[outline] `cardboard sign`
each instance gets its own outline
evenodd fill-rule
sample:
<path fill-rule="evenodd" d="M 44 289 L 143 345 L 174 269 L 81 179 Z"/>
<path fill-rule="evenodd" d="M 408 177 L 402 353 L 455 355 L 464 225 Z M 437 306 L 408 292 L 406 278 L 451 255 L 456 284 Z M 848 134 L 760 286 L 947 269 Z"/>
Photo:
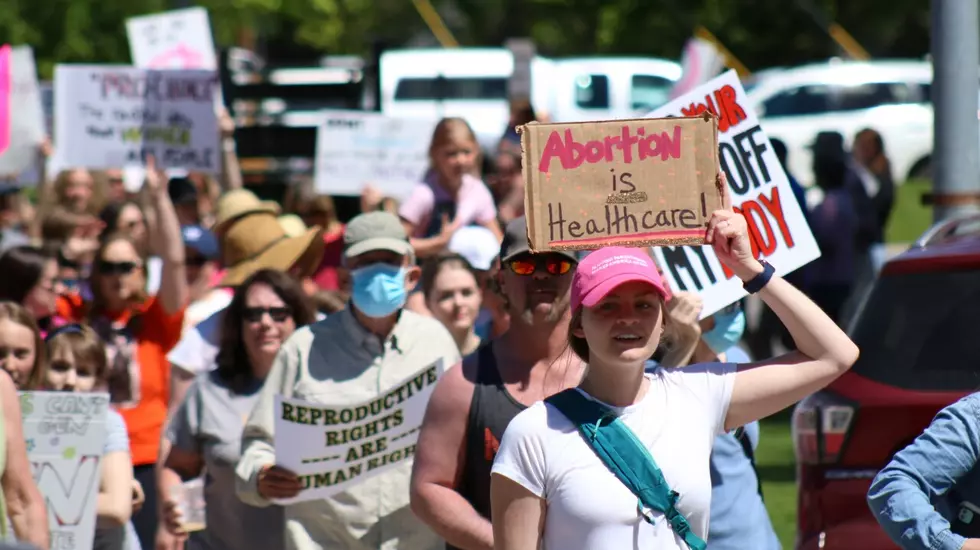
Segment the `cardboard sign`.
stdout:
<path fill-rule="evenodd" d="M 756 115 L 751 108 L 735 71 L 729 71 L 651 113 L 649 117 L 694 116 L 708 112 L 718 117 L 720 166 L 725 173 L 735 210 L 742 213 L 747 220 L 754 256 L 764 257 L 775 267 L 777 275 L 785 275 L 818 258 L 820 252 L 784 171 Z M 708 316 L 745 296 L 741 281 L 721 264 L 710 246 L 690 247 L 667 246 L 653 249 L 656 259 L 674 290 L 697 291 L 704 301 L 702 317 Z"/>
<path fill-rule="evenodd" d="M 153 154 L 159 167 L 165 169 L 173 168 L 216 174 L 221 170 L 218 127 L 213 102 L 218 80 L 215 71 L 183 70 L 156 71 L 109 65 L 57 65 L 55 73 L 55 125 L 60 161 L 66 167 L 103 169 L 143 166 L 147 155 Z"/>
<path fill-rule="evenodd" d="M 717 181 L 717 124 L 713 116 L 656 120 L 648 119 L 562 124 L 529 124 L 519 128 L 522 140 L 526 214 L 530 244 L 532 251 L 593 249 L 613 245 L 627 246 L 697 244 L 703 243 L 706 224 L 712 212 L 722 206 L 722 195 Z"/>
<path fill-rule="evenodd" d="M 207 10 L 200 7 L 195 7 L 127 19 L 126 27 L 133 63 L 136 67 L 159 69 L 198 69 L 217 70 L 217 62 Z"/>
<path fill-rule="evenodd" d="M 296 473 L 304 486 L 300 494 L 290 499 L 277 500 L 281 504 L 323 499 L 342 492 L 359 483 L 397 467 L 402 467 L 406 479 L 410 472 L 418 435 L 428 401 L 439 377 L 444 370 L 443 360 L 439 360 L 399 383 L 386 392 L 366 402 L 340 405 L 327 405 L 278 396 L 275 400 L 275 435 L 274 440 L 276 463 Z"/>
<path fill-rule="evenodd" d="M 359 196 L 368 183 L 387 196 L 403 199 L 407 197 L 416 184 L 422 180 L 430 163 L 429 148 L 433 130 L 438 121 L 434 119 L 406 119 L 390 117 L 378 113 L 336 110 L 322 111 L 326 118 L 317 131 L 315 175 L 316 191 L 336 195 Z"/>
<path fill-rule="evenodd" d="M 107 416 L 110 402 L 108 394 L 101 393 L 29 392 L 21 392 L 19 396 L 23 423 L 23 432 L 34 479 L 46 503 L 51 549 L 88 550 L 92 548 L 96 524 L 97 502 L 101 475 L 100 466 L 105 449 Z"/>

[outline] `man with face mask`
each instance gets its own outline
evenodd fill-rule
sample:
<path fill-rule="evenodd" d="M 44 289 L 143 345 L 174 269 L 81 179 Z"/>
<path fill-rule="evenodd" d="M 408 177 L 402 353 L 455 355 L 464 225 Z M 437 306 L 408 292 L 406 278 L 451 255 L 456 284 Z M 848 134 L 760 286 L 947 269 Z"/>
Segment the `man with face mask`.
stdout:
<path fill-rule="evenodd" d="M 296 496 L 302 489 L 300 478 L 277 464 L 274 447 L 275 397 L 281 395 L 336 409 L 386 400 L 407 381 L 436 365 L 451 372 L 461 359 L 455 341 L 439 322 L 404 309 L 407 292 L 416 285 L 420 274 L 407 236 L 397 216 L 382 212 L 371 212 L 357 216 L 344 228 L 342 266 L 351 279 L 352 295 L 350 306 L 320 322 L 297 330 L 282 346 L 242 435 L 242 456 L 236 468 L 239 497 L 249 505 L 267 507 L 274 500 Z M 414 516 L 409 506 L 409 479 L 413 461 L 410 457 L 380 471 L 327 498 L 285 505 L 285 548 L 292 550 L 348 549 L 353 550 L 433 550 L 442 546 L 436 534 Z M 370 417 L 356 424 L 367 432 Z"/>
<path fill-rule="evenodd" d="M 777 550 L 781 548 L 762 499 L 761 488 L 754 462 L 754 453 L 759 440 L 759 423 L 753 422 L 735 431 L 715 437 L 710 458 L 710 469 L 712 492 L 707 550 L 739 550 L 745 548 L 764 550 Z M 745 330 L 745 315 L 739 302 L 737 302 L 698 322 L 700 309 L 684 319 L 672 315 L 675 326 L 672 330 L 679 338 L 672 343 L 673 353 L 668 352 L 659 365 L 666 367 L 676 367 L 688 364 L 721 362 L 746 363 L 751 358 L 738 346 Z"/>
<path fill-rule="evenodd" d="M 500 251 L 501 264 L 498 279 L 510 321 L 509 331 L 469 356 L 460 368 L 451 370 L 438 383 L 428 406 L 420 435 L 412 484 L 412 507 L 415 513 L 446 539 L 448 549 L 490 550 L 494 547 L 490 518 L 490 472 L 499 443 L 508 424 L 521 411 L 536 402 L 578 384 L 582 376 L 584 365 L 572 352 L 568 344 L 570 284 L 578 261 L 573 253 L 557 251 L 533 254 L 529 250 L 525 217 L 519 217 L 508 224 Z"/>

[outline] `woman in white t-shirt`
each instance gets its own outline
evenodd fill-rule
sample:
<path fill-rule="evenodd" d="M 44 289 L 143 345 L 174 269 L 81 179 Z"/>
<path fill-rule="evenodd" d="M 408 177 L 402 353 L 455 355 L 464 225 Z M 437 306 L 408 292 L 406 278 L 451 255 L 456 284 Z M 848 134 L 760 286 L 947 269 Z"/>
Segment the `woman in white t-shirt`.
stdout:
<path fill-rule="evenodd" d="M 709 465 L 712 442 L 716 435 L 777 412 L 829 383 L 855 363 L 859 350 L 827 315 L 794 287 L 774 275 L 772 267 L 754 258 L 745 219 L 733 211 L 726 193 L 726 206 L 712 214 L 704 237 L 722 263 L 745 283 L 746 290 L 757 293 L 778 314 L 800 349 L 767 361 L 742 364 L 703 364 L 644 373 L 644 366 L 662 337 L 664 302 L 670 296 L 649 255 L 641 249 L 610 247 L 591 253 L 578 265 L 571 288 L 569 339 L 572 349 L 589 365 L 577 392 L 608 407 L 653 456 L 670 489 L 680 494 L 675 508 L 686 518 L 692 533 L 703 541 L 707 535 L 711 492 Z M 492 471 L 491 492 L 494 545 L 499 550 L 556 550 L 689 549 L 688 545 L 660 512 L 638 507 L 638 498 L 605 466 L 572 422 L 549 403 L 539 402 L 516 416 L 505 432 Z"/>

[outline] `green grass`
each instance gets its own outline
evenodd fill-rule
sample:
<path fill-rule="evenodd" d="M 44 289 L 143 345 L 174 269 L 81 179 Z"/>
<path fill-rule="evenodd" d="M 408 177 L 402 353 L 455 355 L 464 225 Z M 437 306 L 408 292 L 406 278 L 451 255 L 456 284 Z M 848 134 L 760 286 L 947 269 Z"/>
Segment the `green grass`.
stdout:
<path fill-rule="evenodd" d="M 894 208 L 887 224 L 885 239 L 887 243 L 911 243 L 921 236 L 924 231 L 932 224 L 933 213 L 931 207 L 923 205 L 921 201 L 922 194 L 931 190 L 931 181 L 922 179 L 908 181 L 904 184 L 896 188 L 896 198 Z"/>
<path fill-rule="evenodd" d="M 756 455 L 757 467 L 763 486 L 764 499 L 773 525 L 784 549 L 794 548 L 796 523 L 797 497 L 795 462 L 790 425 L 790 409 L 760 422 L 760 440 Z"/>

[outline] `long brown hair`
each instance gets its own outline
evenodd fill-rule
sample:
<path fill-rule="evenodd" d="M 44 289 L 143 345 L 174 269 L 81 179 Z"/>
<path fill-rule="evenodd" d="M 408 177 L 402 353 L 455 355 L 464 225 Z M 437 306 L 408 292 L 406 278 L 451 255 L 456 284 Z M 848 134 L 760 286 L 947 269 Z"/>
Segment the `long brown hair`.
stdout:
<path fill-rule="evenodd" d="M 29 391 L 42 389 L 47 377 L 47 367 L 45 359 L 44 348 L 39 328 L 33 317 L 22 305 L 9 301 L 0 301 L 0 320 L 6 319 L 12 322 L 27 328 L 33 333 L 34 337 L 35 354 L 34 363 L 26 382 L 23 387 L 18 388 L 18 390 Z"/>
<path fill-rule="evenodd" d="M 297 281 L 282 271 L 271 269 L 262 269 L 251 275 L 236 288 L 233 298 L 223 315 L 220 348 L 216 361 L 217 365 L 216 373 L 235 392 L 242 392 L 252 378 L 251 363 L 248 357 L 242 334 L 242 324 L 248 291 L 254 284 L 265 284 L 274 291 L 290 310 L 297 329 L 315 321 L 315 312 L 310 301 Z"/>

